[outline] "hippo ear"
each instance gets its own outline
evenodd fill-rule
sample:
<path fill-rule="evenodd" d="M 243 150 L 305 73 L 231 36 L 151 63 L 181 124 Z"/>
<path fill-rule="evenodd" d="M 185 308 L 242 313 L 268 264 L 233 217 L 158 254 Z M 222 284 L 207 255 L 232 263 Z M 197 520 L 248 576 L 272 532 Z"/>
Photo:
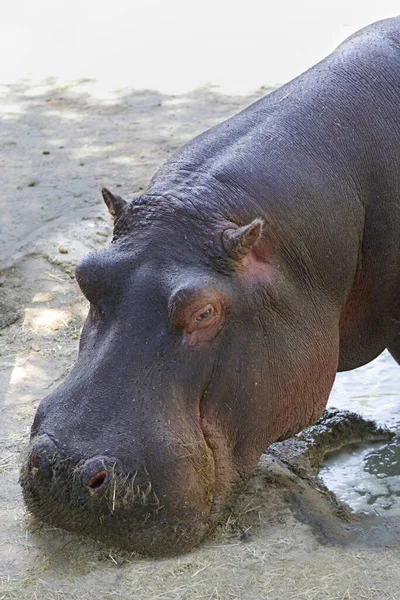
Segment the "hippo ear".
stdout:
<path fill-rule="evenodd" d="M 114 223 L 117 221 L 126 205 L 128 203 L 118 195 L 113 195 L 108 189 L 104 188 L 102 190 L 102 195 L 110 213 L 114 219 Z"/>
<path fill-rule="evenodd" d="M 257 218 L 247 225 L 235 229 L 231 228 L 225 230 L 222 235 L 222 242 L 224 249 L 229 256 L 235 260 L 241 260 L 258 244 L 262 236 L 263 220 L 259 218 Z"/>

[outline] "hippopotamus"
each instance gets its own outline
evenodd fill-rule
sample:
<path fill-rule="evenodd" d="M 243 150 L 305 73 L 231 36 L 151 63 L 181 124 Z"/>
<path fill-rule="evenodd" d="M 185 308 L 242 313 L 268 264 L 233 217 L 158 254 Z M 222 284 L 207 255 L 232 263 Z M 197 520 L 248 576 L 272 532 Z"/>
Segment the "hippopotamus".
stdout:
<path fill-rule="evenodd" d="M 113 238 L 108 248 L 87 255 L 76 269 L 76 280 L 91 306 L 80 337 L 78 360 L 65 381 L 40 402 L 32 427 L 29 447 L 20 476 L 27 508 L 40 520 L 130 551 L 153 556 L 167 556 L 191 550 L 216 526 L 233 494 L 252 473 L 260 457 L 271 443 L 289 438 L 316 421 L 323 413 L 337 371 L 353 369 L 370 362 L 386 348 L 400 362 L 400 18 L 394 18 L 372 24 L 349 38 L 319 64 L 254 104 L 187 143 L 157 172 L 144 193 L 128 202 L 104 188 L 102 194 L 114 221 Z"/>

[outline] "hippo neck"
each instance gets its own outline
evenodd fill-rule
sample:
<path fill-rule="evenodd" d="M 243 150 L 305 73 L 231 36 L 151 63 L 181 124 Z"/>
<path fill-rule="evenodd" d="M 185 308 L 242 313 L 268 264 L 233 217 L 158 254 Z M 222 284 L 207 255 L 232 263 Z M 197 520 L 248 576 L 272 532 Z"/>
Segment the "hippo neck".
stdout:
<path fill-rule="evenodd" d="M 223 180 L 212 174 L 190 169 L 183 166 L 177 169 L 175 164 L 166 163 L 157 173 L 153 179 L 145 196 L 157 196 L 170 199 L 169 206 L 170 210 L 174 210 L 174 206 L 185 209 L 201 216 L 203 221 L 208 216 L 211 220 L 210 225 L 228 221 L 232 221 L 239 224 L 243 224 L 259 215 L 259 206 L 254 206 L 254 214 L 249 214 L 248 207 L 254 204 L 245 189 L 239 187 L 231 180 Z"/>

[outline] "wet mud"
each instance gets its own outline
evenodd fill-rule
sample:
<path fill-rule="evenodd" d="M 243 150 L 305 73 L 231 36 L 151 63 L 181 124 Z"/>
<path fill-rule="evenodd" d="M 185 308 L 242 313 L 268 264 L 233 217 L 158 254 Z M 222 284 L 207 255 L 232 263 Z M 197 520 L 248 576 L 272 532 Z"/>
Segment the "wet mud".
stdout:
<path fill-rule="evenodd" d="M 280 480 L 286 491 L 286 497 L 293 509 L 296 518 L 311 525 L 317 538 L 323 543 L 345 545 L 357 542 L 375 547 L 396 546 L 400 543 L 400 524 L 398 519 L 386 518 L 373 512 L 355 512 L 345 503 L 340 501 L 334 493 L 329 490 L 319 475 L 320 468 L 326 456 L 341 449 L 360 444 L 369 444 L 392 441 L 396 434 L 386 427 L 350 411 L 335 409 L 327 409 L 319 421 L 296 436 L 283 442 L 272 445 L 261 460 L 262 467 L 269 470 L 270 474 L 275 473 L 275 486 Z"/>

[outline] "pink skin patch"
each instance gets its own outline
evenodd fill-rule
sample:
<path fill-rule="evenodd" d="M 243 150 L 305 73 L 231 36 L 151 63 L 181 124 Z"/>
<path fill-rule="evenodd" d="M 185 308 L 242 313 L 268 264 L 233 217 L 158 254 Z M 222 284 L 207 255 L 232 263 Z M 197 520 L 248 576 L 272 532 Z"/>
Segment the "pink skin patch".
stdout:
<path fill-rule="evenodd" d="M 248 284 L 259 283 L 265 283 L 273 280 L 276 273 L 276 268 L 271 262 L 271 256 L 269 252 L 261 248 L 257 248 L 249 253 L 237 264 L 237 272 Z"/>
<path fill-rule="evenodd" d="M 271 281 L 276 274 L 276 264 L 277 250 L 279 246 L 278 242 L 273 234 L 269 231 L 266 239 L 264 220 L 257 218 L 247 225 L 239 227 L 237 226 L 224 228 L 222 232 L 222 245 L 226 252 L 236 263 L 236 272 L 244 282 L 251 286 L 258 283 L 262 284 Z"/>

